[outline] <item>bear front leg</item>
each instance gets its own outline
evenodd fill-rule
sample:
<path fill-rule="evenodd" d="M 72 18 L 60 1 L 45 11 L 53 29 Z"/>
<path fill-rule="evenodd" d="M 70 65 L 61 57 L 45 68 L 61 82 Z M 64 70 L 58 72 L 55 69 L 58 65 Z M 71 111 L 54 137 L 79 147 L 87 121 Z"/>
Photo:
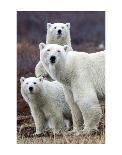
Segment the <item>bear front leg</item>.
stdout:
<path fill-rule="evenodd" d="M 73 122 L 73 131 L 76 132 L 77 132 L 83 128 L 83 119 L 82 114 L 78 106 L 74 100 L 72 92 L 68 87 L 65 86 L 63 87 L 64 89 L 65 98 L 67 102 L 68 103 L 71 110 Z"/>
<path fill-rule="evenodd" d="M 82 76 L 79 76 L 79 80 L 78 78 L 77 81 L 73 81 L 72 86 L 72 90 L 75 103 L 76 102 L 80 109 L 81 110 L 84 122 L 84 127 L 83 131 L 80 132 L 82 133 L 89 133 L 93 131 L 97 130 L 100 120 L 102 116 L 102 110 L 99 103 L 97 96 L 96 91 L 94 88 L 94 86 L 90 80 L 89 81 L 88 75 L 83 72 Z"/>
<path fill-rule="evenodd" d="M 97 131 L 98 126 L 101 118 L 102 116 L 102 110 L 100 106 L 99 102 L 97 98 L 97 96 L 91 96 L 91 94 L 87 94 L 87 96 L 83 96 L 79 99 L 77 100 L 77 104 L 78 104 L 81 110 L 83 116 L 84 122 L 84 126 L 83 133 L 89 133 L 87 134 L 94 132 L 92 131 Z"/>
<path fill-rule="evenodd" d="M 34 135 L 38 135 L 44 132 L 46 124 L 46 120 L 43 112 L 41 112 L 34 114 L 35 113 L 32 114 L 33 116 L 36 128 L 36 133 L 35 131 Z"/>

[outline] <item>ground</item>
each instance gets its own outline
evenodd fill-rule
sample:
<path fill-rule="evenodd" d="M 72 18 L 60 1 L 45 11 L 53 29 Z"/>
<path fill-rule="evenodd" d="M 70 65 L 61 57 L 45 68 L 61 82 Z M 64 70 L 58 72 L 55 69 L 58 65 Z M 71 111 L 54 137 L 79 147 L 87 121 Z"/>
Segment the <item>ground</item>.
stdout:
<path fill-rule="evenodd" d="M 61 136 L 57 136 L 53 137 L 55 136 L 45 137 L 36 137 L 32 138 L 31 136 L 31 138 L 23 137 L 22 138 L 18 137 L 17 142 L 19 144 L 104 144 L 105 142 L 105 135 L 103 134 L 99 135 L 91 136 L 67 136 L 65 135 Z"/>

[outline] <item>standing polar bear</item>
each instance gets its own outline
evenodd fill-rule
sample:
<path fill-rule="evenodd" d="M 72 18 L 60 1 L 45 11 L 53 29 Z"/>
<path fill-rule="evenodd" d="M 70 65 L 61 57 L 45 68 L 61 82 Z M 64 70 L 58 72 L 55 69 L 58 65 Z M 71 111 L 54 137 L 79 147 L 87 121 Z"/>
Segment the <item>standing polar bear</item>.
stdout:
<path fill-rule="evenodd" d="M 63 91 L 62 85 L 58 82 L 54 81 L 55 82 L 50 82 L 46 80 L 45 80 L 41 77 L 38 78 L 34 77 L 27 78 L 21 77 L 20 81 L 21 83 L 21 93 L 23 97 L 28 104 L 31 110 L 31 113 L 33 117 L 35 123 L 36 129 L 36 134 L 40 134 L 47 128 L 51 128 L 56 132 L 63 131 L 70 128 L 72 124 L 72 117 L 70 109 L 67 103 L 66 103 Z"/>
<path fill-rule="evenodd" d="M 62 46 L 55 44 L 51 44 L 45 45 L 44 43 L 40 43 L 39 46 L 41 54 L 41 57 L 42 63 L 45 68 L 54 80 L 56 80 L 63 84 L 66 100 L 70 106 L 73 119 L 73 130 L 78 133 L 89 133 L 95 130 L 96 131 L 98 127 L 98 125 L 102 116 L 102 112 L 98 99 L 102 97 L 104 97 L 105 91 L 105 66 L 104 53 L 103 51 L 101 52 L 89 54 L 84 52 L 74 52 L 72 51 L 68 52 L 69 50 L 67 45 L 63 46 Z M 84 123 L 84 128 L 81 132 L 81 118 L 80 112 L 82 112 Z"/>
<path fill-rule="evenodd" d="M 70 28 L 70 23 L 65 23 L 67 24 L 62 23 L 58 23 L 50 24 L 52 23 L 47 23 L 47 29 L 46 44 L 58 44 L 64 46 L 62 45 L 67 45 L 71 48 L 69 50 L 73 51 L 71 50 L 73 50 L 71 46 Z M 35 69 L 35 73 L 36 77 L 39 77 L 40 75 L 45 77 L 49 80 L 51 81 L 52 79 L 48 73 L 47 73 L 42 64 L 41 59 L 36 66 Z"/>

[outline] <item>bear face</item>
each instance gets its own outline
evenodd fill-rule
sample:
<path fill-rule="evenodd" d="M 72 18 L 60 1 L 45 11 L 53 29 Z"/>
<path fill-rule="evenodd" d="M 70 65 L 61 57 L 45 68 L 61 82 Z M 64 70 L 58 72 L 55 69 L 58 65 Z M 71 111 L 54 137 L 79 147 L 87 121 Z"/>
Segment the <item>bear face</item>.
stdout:
<path fill-rule="evenodd" d="M 59 39 L 67 38 L 67 35 L 68 37 L 70 30 L 69 32 L 70 28 L 70 23 L 65 23 L 67 24 L 62 23 L 58 23 L 50 24 L 52 23 L 47 23 L 47 35 L 48 33 L 50 37 L 51 36 L 54 40 Z"/>
<path fill-rule="evenodd" d="M 69 50 L 69 46 L 68 45 L 60 46 L 62 45 L 53 44 L 49 44 L 45 45 L 44 43 L 40 43 L 39 46 L 40 52 L 40 56 L 42 60 L 44 63 L 45 64 L 48 66 L 51 64 L 52 65 L 56 64 L 55 65 L 62 62 L 62 59 L 63 61 L 66 55 Z"/>
<path fill-rule="evenodd" d="M 34 94 L 40 93 L 41 89 L 40 91 L 40 85 L 42 85 L 43 79 L 42 77 L 36 78 L 37 77 L 33 77 L 27 78 L 21 77 L 20 81 L 21 83 L 21 88 L 25 93 L 26 94 L 31 94 L 29 95 Z"/>

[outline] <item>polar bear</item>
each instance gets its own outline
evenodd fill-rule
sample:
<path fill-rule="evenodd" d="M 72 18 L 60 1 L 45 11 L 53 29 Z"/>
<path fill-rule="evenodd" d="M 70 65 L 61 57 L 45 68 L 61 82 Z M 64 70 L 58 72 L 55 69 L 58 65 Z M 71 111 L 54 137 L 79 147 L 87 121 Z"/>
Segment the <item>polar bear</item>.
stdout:
<path fill-rule="evenodd" d="M 71 109 L 71 111 L 73 119 L 73 130 L 77 133 L 90 133 L 97 130 L 98 126 L 99 123 L 102 116 L 102 111 L 98 99 L 102 97 L 104 98 L 105 90 L 105 66 L 104 51 L 99 52 L 90 54 L 83 52 L 76 52 L 72 51 L 68 52 L 68 46 L 66 45 L 63 46 L 55 44 L 51 44 L 45 45 L 44 43 L 40 43 L 39 46 L 41 54 L 41 57 L 42 63 L 45 68 L 54 80 L 56 80 L 63 84 L 64 91 L 66 99 Z M 82 131 L 81 124 L 81 116 L 80 112 L 82 113 L 84 122 L 84 128 Z"/>
<path fill-rule="evenodd" d="M 67 24 L 62 23 L 58 23 L 50 24 L 52 23 L 47 23 L 47 29 L 46 44 L 52 44 L 67 45 L 69 46 L 71 51 L 73 50 L 71 44 L 70 29 L 70 23 L 65 23 Z M 35 73 L 36 77 L 39 77 L 40 75 L 44 77 L 50 81 L 52 81 L 52 78 L 50 76 L 43 67 L 42 62 L 41 64 L 41 59 L 36 66 L 35 69 Z"/>
<path fill-rule="evenodd" d="M 35 77 L 31 77 L 27 78 L 21 77 L 20 81 L 21 83 L 21 93 L 23 97 L 28 104 L 31 110 L 31 113 L 33 117 L 35 123 L 36 129 L 36 133 L 34 134 L 41 134 L 47 127 L 53 129 L 53 132 L 58 133 L 59 131 L 63 131 L 62 132 L 66 129 L 68 130 L 71 127 L 72 123 L 72 117 L 71 112 L 67 103 L 66 103 L 63 91 L 62 85 L 58 82 L 54 81 L 55 82 L 50 82 L 46 80 L 45 80 L 41 77 L 37 78 Z"/>
<path fill-rule="evenodd" d="M 65 23 L 67 24 L 62 23 L 58 23 L 50 24 L 52 23 L 47 23 L 47 33 L 46 40 L 46 44 L 56 44 L 64 46 L 62 45 L 68 45 L 71 51 L 73 50 L 71 44 L 70 29 L 70 23 Z"/>

